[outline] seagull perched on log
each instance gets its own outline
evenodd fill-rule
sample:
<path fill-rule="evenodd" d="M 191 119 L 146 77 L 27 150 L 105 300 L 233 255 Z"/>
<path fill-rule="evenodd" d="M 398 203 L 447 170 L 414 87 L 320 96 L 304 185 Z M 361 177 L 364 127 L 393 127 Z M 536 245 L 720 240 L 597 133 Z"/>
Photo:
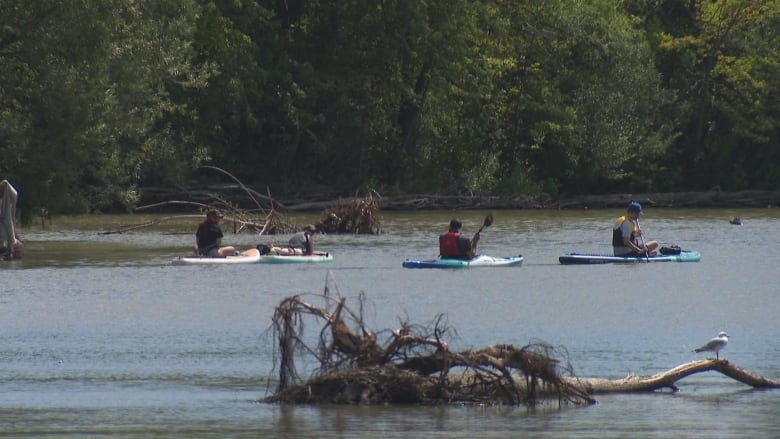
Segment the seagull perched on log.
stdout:
<path fill-rule="evenodd" d="M 716 352 L 716 359 L 719 359 L 719 351 L 723 349 L 729 341 L 729 335 L 725 332 L 721 331 L 718 336 L 711 339 L 700 347 L 695 349 L 694 352 L 698 353 L 701 352 Z"/>

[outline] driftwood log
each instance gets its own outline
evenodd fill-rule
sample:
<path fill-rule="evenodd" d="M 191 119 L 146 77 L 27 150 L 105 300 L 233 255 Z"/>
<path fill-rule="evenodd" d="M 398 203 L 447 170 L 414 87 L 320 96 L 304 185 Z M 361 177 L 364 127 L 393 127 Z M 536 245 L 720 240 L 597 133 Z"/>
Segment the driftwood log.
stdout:
<path fill-rule="evenodd" d="M 645 392 L 652 392 L 666 388 L 675 391 L 679 390 L 676 386 L 677 381 L 694 374 L 711 371 L 715 371 L 754 388 L 780 388 L 780 382 L 763 377 L 745 370 L 722 359 L 704 359 L 683 364 L 667 371 L 650 376 L 629 376 L 625 378 L 616 380 L 593 378 L 576 378 L 577 383 L 589 394 Z"/>
<path fill-rule="evenodd" d="M 288 297 L 277 306 L 273 319 L 273 332 L 276 339 L 279 378 L 275 391 L 263 402 L 361 404 L 503 404 L 536 406 L 541 403 L 556 403 L 560 406 L 591 404 L 595 402 L 592 395 L 612 393 L 652 392 L 664 389 L 678 390 L 676 382 L 695 373 L 716 371 L 755 388 L 780 388 L 780 383 L 741 369 L 726 360 L 708 359 L 691 362 L 652 376 L 631 376 L 621 379 L 588 378 L 576 377 L 567 361 L 565 350 L 538 341 L 521 347 L 505 344 L 490 345 L 480 349 L 452 351 L 445 339 L 449 331 L 441 315 L 436 317 L 431 328 L 402 322 L 400 328 L 377 333 L 370 330 L 361 318 L 365 297 L 359 296 L 360 312 L 356 313 L 347 307 L 345 297 L 330 297 L 331 287 L 327 284 L 323 295 L 311 295 L 323 301 L 325 306 L 317 306 L 299 296 Z M 316 348 L 311 345 L 312 339 L 304 334 L 304 321 L 313 317 L 320 325 Z M 307 379 L 299 375 L 296 365 L 302 359 L 318 365 Z"/>

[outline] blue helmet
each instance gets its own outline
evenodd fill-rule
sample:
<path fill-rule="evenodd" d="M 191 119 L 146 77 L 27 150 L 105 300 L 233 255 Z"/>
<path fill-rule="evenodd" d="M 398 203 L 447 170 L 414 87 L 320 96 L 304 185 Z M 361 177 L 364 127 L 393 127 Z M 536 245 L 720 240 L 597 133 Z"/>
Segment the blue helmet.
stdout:
<path fill-rule="evenodd" d="M 633 200 L 632 199 L 628 205 L 627 210 L 630 211 L 634 212 L 638 215 L 642 215 L 642 209 L 641 205 L 637 202 Z"/>

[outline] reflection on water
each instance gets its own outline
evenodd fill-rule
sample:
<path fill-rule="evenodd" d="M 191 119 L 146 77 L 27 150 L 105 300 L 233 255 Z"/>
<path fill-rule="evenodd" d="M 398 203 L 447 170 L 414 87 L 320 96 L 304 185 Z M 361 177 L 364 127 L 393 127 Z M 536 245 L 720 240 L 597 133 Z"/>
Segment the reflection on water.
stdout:
<path fill-rule="evenodd" d="M 740 210 L 743 226 L 727 224 L 738 213 L 730 210 L 647 210 L 642 224 L 651 239 L 702 251 L 701 263 L 582 266 L 560 266 L 556 256 L 569 251 L 608 252 L 613 211 L 497 211 L 494 224 L 483 232 L 479 252 L 499 256 L 524 254 L 523 267 L 450 271 L 401 269 L 402 259 L 435 257 L 437 234 L 445 230 L 452 212 L 384 213 L 384 234 L 377 236 L 317 236 L 316 247 L 336 254 L 333 264 L 265 266 L 173 267 L 170 260 L 191 250 L 194 225 L 142 229 L 126 234 L 98 234 L 128 218 L 101 218 L 104 227 L 79 228 L 79 221 L 21 231 L 28 242 L 24 259 L 1 265 L 0 324 L 3 340 L 0 356 L 0 422 L 4 435 L 235 437 L 407 437 L 514 437 L 523 432 L 539 437 L 771 437 L 780 435 L 776 414 L 778 391 L 756 392 L 713 372 L 681 380 L 679 393 L 598 396 L 599 405 L 560 411 L 504 407 L 291 407 L 255 403 L 274 385 L 273 340 L 268 331 L 275 304 L 290 294 L 321 293 L 328 277 L 334 281 L 339 294 L 353 302 L 362 291 L 367 295 L 366 322 L 374 329 L 396 328 L 402 319 L 427 325 L 441 312 L 455 330 L 450 345 L 457 350 L 497 343 L 523 344 L 539 339 L 564 348 L 577 375 L 615 378 L 656 373 L 701 357 L 690 350 L 725 329 L 732 338 L 723 355 L 741 367 L 773 379 L 780 379 L 778 267 L 778 212 L 774 210 Z M 226 241 L 241 248 L 288 238 L 227 234 Z M 487 212 L 460 212 L 466 234 L 476 230 Z"/>

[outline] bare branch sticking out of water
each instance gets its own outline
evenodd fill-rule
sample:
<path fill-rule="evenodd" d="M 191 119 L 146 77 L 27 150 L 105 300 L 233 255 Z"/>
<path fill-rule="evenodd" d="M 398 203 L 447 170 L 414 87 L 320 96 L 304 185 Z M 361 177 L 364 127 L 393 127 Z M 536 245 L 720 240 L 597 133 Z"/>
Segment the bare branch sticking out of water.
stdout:
<path fill-rule="evenodd" d="M 348 308 L 345 298 L 326 295 L 311 295 L 309 301 L 299 295 L 285 298 L 276 309 L 273 319 L 273 327 L 278 349 L 279 384 L 274 394 L 267 398 L 267 402 L 370 404 L 433 404 L 460 403 L 537 405 L 542 401 L 556 400 L 558 404 L 589 404 L 595 401 L 579 387 L 564 379 L 562 374 L 569 374 L 570 368 L 561 368 L 561 361 L 551 356 L 558 351 L 540 341 L 520 348 L 505 344 L 488 346 L 482 349 L 452 352 L 445 338 L 449 331 L 441 315 L 436 317 L 430 327 L 403 322 L 398 329 L 375 332 L 368 329 L 361 316 Z M 320 365 L 308 380 L 301 379 L 295 364 L 303 357 L 314 358 Z M 315 320 L 320 328 L 317 349 L 305 344 L 304 323 L 309 319 Z M 311 303 L 311 299 L 323 301 L 322 307 Z M 362 295 L 359 299 L 361 310 L 365 299 Z"/>
<path fill-rule="evenodd" d="M 213 166 L 203 166 L 203 168 L 216 170 L 228 176 L 239 185 L 256 207 L 261 216 L 241 208 L 234 202 L 229 201 L 219 194 L 215 193 L 208 194 L 208 202 L 203 202 L 172 200 L 137 207 L 136 211 L 146 210 L 168 206 L 190 206 L 199 209 L 204 214 L 209 209 L 220 209 L 224 215 L 223 222 L 231 225 L 234 233 L 240 233 L 246 231 L 250 231 L 259 235 L 270 234 L 289 233 L 296 230 L 295 225 L 287 221 L 275 208 L 276 202 L 270 195 L 262 196 L 246 186 L 238 179 L 230 173 L 220 168 Z M 191 217 L 194 215 L 180 215 L 162 218 L 109 231 L 104 232 L 101 234 L 119 234 L 171 220 Z M 271 206 L 268 212 L 258 200 L 260 196 Z"/>

